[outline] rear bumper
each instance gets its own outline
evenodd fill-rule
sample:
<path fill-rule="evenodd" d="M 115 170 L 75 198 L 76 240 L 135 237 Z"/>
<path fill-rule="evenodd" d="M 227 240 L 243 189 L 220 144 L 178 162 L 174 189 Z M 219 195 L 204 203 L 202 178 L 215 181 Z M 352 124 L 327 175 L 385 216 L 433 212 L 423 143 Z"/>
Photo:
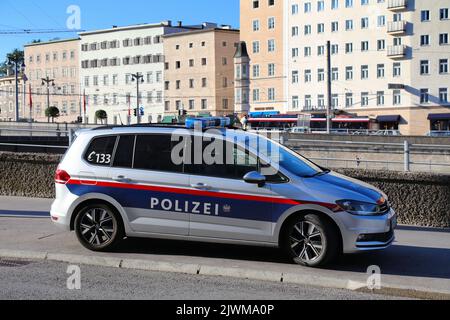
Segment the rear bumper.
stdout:
<path fill-rule="evenodd" d="M 393 209 L 389 213 L 383 216 L 373 217 L 367 217 L 355 216 L 344 212 L 338 213 L 339 219 L 342 225 L 343 249 L 344 253 L 348 254 L 362 252 L 366 251 L 381 250 L 388 248 L 395 242 L 395 230 L 397 226 L 397 215 Z"/>
<path fill-rule="evenodd" d="M 70 230 L 72 211 L 72 207 L 78 198 L 77 196 L 70 193 L 67 188 L 63 185 L 56 185 L 56 195 L 57 195 L 56 199 L 52 204 L 50 212 L 51 218 L 54 224 L 66 230 Z"/>

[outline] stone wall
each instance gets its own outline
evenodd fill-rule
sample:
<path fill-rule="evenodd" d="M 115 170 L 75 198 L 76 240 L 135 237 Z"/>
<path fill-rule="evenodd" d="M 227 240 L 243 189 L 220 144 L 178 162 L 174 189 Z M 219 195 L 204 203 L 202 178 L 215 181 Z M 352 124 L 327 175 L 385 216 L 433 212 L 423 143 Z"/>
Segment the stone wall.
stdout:
<path fill-rule="evenodd" d="M 442 175 L 423 173 L 405 173 L 401 172 L 343 169 L 339 172 L 374 185 L 386 192 L 390 198 L 392 204 L 398 213 L 400 224 L 446 228 L 450 228 L 450 175 Z M 48 198 L 54 197 L 54 189 L 53 176 L 61 157 L 56 155 L 30 154 L 0 153 L 0 195 L 9 196 L 43 197 Z"/>

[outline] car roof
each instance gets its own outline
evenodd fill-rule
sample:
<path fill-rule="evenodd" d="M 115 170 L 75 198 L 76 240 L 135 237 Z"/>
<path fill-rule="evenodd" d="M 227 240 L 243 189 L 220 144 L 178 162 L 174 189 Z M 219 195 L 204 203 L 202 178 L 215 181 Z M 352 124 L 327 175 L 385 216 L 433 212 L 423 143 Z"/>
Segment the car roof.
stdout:
<path fill-rule="evenodd" d="M 141 126 L 121 126 L 99 127 L 94 129 L 86 130 L 79 130 L 76 135 L 93 137 L 102 136 L 113 135 L 136 134 L 171 134 L 177 131 L 182 132 L 188 132 L 192 133 L 197 132 L 192 129 L 189 129 L 184 126 L 180 125 L 172 125 L 168 126 L 162 125 L 145 125 Z M 209 134 L 217 135 L 218 133 L 223 136 L 232 137 L 242 138 L 250 136 L 257 136 L 257 134 L 252 133 L 244 131 L 239 129 L 215 128 L 209 128 L 202 132 Z"/>

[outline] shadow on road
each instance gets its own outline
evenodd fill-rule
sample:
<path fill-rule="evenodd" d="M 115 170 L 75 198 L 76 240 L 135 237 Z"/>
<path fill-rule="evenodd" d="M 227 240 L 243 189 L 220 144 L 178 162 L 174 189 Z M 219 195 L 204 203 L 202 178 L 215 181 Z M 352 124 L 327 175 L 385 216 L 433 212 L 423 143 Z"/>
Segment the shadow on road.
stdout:
<path fill-rule="evenodd" d="M 326 268 L 326 270 L 366 273 L 369 266 L 376 265 L 380 267 L 383 274 L 390 275 L 450 279 L 450 249 L 425 248 L 410 246 L 395 245 L 384 251 L 379 251 L 343 256 L 334 264 Z M 117 251 L 123 253 L 187 256 L 261 262 L 292 264 L 282 251 L 276 248 L 250 247 L 234 245 L 215 244 L 162 240 L 136 239 L 129 239 L 121 244 Z"/>

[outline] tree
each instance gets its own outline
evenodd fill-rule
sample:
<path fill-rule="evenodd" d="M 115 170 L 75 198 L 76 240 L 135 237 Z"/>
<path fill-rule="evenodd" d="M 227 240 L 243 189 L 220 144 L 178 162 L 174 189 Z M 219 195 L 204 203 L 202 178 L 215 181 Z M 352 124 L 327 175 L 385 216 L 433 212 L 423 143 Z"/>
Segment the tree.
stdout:
<path fill-rule="evenodd" d="M 18 63 L 19 64 L 23 62 L 24 62 L 24 51 L 17 49 L 14 50 L 6 55 L 6 59 L 4 62 L 0 63 L 0 76 L 5 76 L 8 74 L 8 70 L 12 70 L 11 66 L 7 65 L 9 61 L 14 61 Z"/>
<path fill-rule="evenodd" d="M 96 111 L 95 115 L 96 119 L 100 120 L 101 122 L 102 125 L 104 121 L 106 118 L 107 120 L 107 115 L 106 111 L 102 110 L 97 110 L 99 111 Z"/>
<path fill-rule="evenodd" d="M 50 107 L 49 107 L 45 110 L 45 114 L 48 119 L 52 118 L 52 122 L 54 122 L 54 119 L 59 117 L 60 116 L 60 112 L 58 108 L 53 106 Z"/>

